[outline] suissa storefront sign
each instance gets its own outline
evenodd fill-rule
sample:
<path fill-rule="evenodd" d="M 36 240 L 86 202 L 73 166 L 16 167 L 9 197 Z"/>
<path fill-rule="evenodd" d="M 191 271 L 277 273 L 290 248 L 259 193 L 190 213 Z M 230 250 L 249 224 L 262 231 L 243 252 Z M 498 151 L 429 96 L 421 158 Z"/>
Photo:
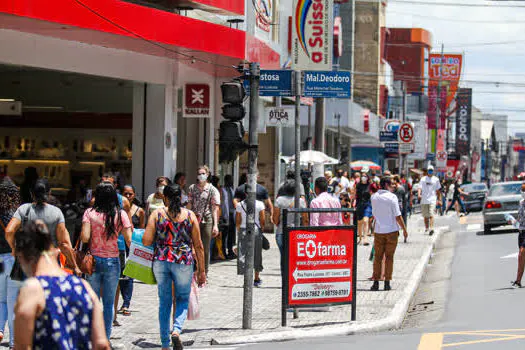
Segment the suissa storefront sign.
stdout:
<path fill-rule="evenodd" d="M 292 68 L 295 70 L 332 70 L 333 40 L 333 0 L 293 0 L 293 7 L 292 30 Z"/>
<path fill-rule="evenodd" d="M 351 77 L 350 72 L 338 71 L 327 71 L 323 72 L 311 71 L 304 71 L 304 83 L 303 96 L 310 97 L 335 98 L 350 98 L 351 82 Z"/>

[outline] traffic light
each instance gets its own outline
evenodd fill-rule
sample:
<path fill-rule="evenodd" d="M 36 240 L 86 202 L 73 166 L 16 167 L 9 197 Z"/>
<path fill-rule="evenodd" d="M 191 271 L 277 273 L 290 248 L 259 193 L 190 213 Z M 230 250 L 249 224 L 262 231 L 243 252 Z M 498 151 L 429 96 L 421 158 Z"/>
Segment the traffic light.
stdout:
<path fill-rule="evenodd" d="M 219 160 L 221 163 L 234 161 L 241 154 L 247 149 L 247 145 L 244 141 L 245 130 L 242 121 L 246 113 L 243 103 L 245 95 L 244 85 L 239 81 L 235 80 L 236 81 L 226 82 L 221 85 L 222 99 L 224 105 L 222 108 L 222 115 L 226 120 L 221 122 L 219 133 Z"/>

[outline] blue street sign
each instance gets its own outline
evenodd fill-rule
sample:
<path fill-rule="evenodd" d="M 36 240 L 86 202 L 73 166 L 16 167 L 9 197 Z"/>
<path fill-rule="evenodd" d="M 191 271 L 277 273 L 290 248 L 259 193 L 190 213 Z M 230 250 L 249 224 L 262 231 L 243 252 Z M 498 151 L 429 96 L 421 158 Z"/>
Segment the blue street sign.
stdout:
<path fill-rule="evenodd" d="M 304 83 L 303 96 L 308 97 L 335 98 L 350 98 L 351 80 L 350 72 L 340 71 L 304 71 Z"/>
<path fill-rule="evenodd" d="M 259 96 L 292 96 L 292 70 L 261 70 L 260 77 L 260 87 Z M 244 85 L 247 95 L 251 94 L 250 93 L 250 86 L 249 79 L 244 80 Z"/>
<path fill-rule="evenodd" d="M 384 146 L 384 157 L 387 158 L 398 158 L 399 156 L 399 143 L 385 143 Z"/>
<path fill-rule="evenodd" d="M 398 132 L 396 131 L 380 131 L 380 136 L 379 134 L 380 142 L 396 142 L 398 139 Z"/>
<path fill-rule="evenodd" d="M 426 158 L 427 161 L 434 161 L 435 159 L 435 153 L 427 153 Z"/>

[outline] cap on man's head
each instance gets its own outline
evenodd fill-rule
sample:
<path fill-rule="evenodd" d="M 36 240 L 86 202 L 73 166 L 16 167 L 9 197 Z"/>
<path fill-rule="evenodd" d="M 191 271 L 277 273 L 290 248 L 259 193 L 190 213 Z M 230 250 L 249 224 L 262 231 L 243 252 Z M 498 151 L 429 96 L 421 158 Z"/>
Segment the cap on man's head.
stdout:
<path fill-rule="evenodd" d="M 428 165 L 427 170 L 427 171 L 432 170 L 434 170 L 434 167 L 432 165 Z"/>
<path fill-rule="evenodd" d="M 333 177 L 333 175 L 332 171 L 328 170 L 329 171 L 325 171 L 324 175 L 326 176 L 324 177 L 331 177 L 329 178 Z"/>

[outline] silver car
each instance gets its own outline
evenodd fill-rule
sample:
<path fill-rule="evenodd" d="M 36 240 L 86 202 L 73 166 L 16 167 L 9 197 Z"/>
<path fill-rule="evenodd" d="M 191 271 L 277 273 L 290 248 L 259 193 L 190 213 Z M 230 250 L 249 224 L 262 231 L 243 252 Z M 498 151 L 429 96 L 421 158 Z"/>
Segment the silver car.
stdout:
<path fill-rule="evenodd" d="M 505 218 L 505 214 L 509 214 L 517 219 L 520 200 L 522 199 L 521 194 L 522 181 L 516 181 L 514 182 L 505 182 L 493 184 L 490 189 L 483 207 L 484 233 L 486 234 L 490 234 L 492 228 L 508 224 Z"/>

